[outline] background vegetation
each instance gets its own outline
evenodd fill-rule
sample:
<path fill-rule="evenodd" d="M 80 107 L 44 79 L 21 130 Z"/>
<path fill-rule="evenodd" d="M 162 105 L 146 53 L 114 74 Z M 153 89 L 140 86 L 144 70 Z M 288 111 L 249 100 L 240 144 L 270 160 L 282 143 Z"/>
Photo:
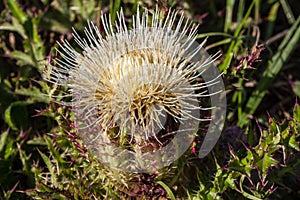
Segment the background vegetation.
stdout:
<path fill-rule="evenodd" d="M 125 0 L 121 1 L 77 0 L 5 0 L 0 2 L 0 183 L 0 199 L 125 199 L 129 198 L 146 199 L 157 198 L 182 199 L 297 199 L 300 194 L 300 152 L 299 139 L 300 107 L 296 101 L 300 96 L 299 40 L 300 34 L 300 0 L 215 0 L 183 1 Z M 198 35 L 199 41 L 209 35 L 206 50 L 211 53 L 221 50 L 222 56 L 216 63 L 223 75 L 226 87 L 228 104 L 226 124 L 222 136 L 213 151 L 205 159 L 197 159 L 192 149 L 171 166 L 154 174 L 127 174 L 112 170 L 98 163 L 85 149 L 72 126 L 72 114 L 69 108 L 56 105 L 45 94 L 51 94 L 56 90 L 56 86 L 47 84 L 42 80 L 41 75 L 45 65 L 55 54 L 56 41 L 66 38 L 73 43 L 72 28 L 82 31 L 88 19 L 101 26 L 99 20 L 101 13 L 110 13 L 113 21 L 116 17 L 116 12 L 122 6 L 129 24 L 138 4 L 149 9 L 154 9 L 157 3 L 162 10 L 173 8 L 181 10 L 185 16 L 200 25 Z M 193 146 L 198 147 L 201 143 L 195 142 Z"/>

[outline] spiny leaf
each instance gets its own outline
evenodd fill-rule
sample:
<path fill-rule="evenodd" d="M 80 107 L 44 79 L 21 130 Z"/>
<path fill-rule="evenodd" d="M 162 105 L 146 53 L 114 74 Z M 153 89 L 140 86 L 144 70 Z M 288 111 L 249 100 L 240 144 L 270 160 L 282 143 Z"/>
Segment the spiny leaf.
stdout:
<path fill-rule="evenodd" d="M 11 113 L 12 108 L 18 106 L 25 106 L 29 105 L 33 103 L 32 101 L 16 101 L 12 103 L 7 107 L 4 113 L 4 116 L 5 122 L 9 125 L 11 129 L 16 131 L 17 129 L 18 131 L 18 128 L 16 124 L 14 122 L 13 118 L 14 118 Z"/>
<path fill-rule="evenodd" d="M 17 94 L 31 97 L 31 100 L 37 102 L 42 102 L 49 103 L 50 101 L 49 97 L 41 93 L 41 91 L 36 87 L 31 87 L 29 88 L 22 88 L 15 91 L 16 93 Z"/>
<path fill-rule="evenodd" d="M 300 146 L 298 142 L 296 140 L 296 135 L 294 134 L 290 137 L 289 142 L 289 146 L 293 148 L 298 151 L 300 151 Z"/>
<path fill-rule="evenodd" d="M 243 196 L 249 199 L 254 200 L 262 200 L 262 199 L 250 194 L 245 191 L 244 192 L 244 188 L 243 190 L 244 185 L 243 183 L 246 176 L 244 175 L 242 175 L 242 176 L 239 183 L 240 183 L 240 189 Z"/>
<path fill-rule="evenodd" d="M 55 166 L 52 163 L 48 156 L 47 156 L 38 149 L 38 151 L 46 165 L 50 173 L 51 179 L 51 183 L 55 186 L 57 186 L 57 178 L 55 170 Z"/>
<path fill-rule="evenodd" d="M 27 38 L 24 28 L 19 22 L 16 18 L 12 18 L 12 24 L 8 23 L 4 23 L 0 25 L 0 30 L 11 31 L 13 31 L 18 33 L 25 39 Z"/>
<path fill-rule="evenodd" d="M 259 158 L 258 156 L 254 154 L 255 160 L 255 165 L 259 168 L 262 173 L 262 178 L 265 179 L 267 175 L 267 173 L 270 167 L 275 166 L 278 162 L 273 158 L 272 157 L 270 154 L 267 153 L 262 156 L 264 157 Z"/>
<path fill-rule="evenodd" d="M 30 156 L 31 155 L 27 156 L 25 151 L 20 148 L 22 147 L 18 144 L 17 144 L 19 152 L 20 159 L 22 163 L 23 167 L 23 171 L 27 173 L 29 173 L 31 168 L 30 166 L 30 162 L 29 161 Z"/>
<path fill-rule="evenodd" d="M 51 138 L 45 135 L 44 138 L 45 141 L 51 154 L 54 158 L 58 165 L 58 166 L 62 166 L 65 162 L 62 157 L 61 155 L 56 149 L 54 145 L 52 140 L 50 139 Z"/>
<path fill-rule="evenodd" d="M 33 65 L 35 64 L 34 61 L 33 61 L 31 56 L 26 53 L 19 51 L 14 51 L 10 53 L 10 57 L 17 60 L 17 64 L 20 66 L 29 65 Z"/>

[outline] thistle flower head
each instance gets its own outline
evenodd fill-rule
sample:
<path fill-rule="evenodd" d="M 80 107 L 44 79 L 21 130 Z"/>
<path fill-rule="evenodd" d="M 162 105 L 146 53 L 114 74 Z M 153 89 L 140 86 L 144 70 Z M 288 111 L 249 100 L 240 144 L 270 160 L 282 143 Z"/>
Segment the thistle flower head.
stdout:
<path fill-rule="evenodd" d="M 105 34 L 104 38 L 98 28 L 90 22 L 84 31 L 86 37 L 80 37 L 75 30 L 73 35 L 77 44 L 83 49 L 80 53 L 66 40 L 61 43 L 58 51 L 61 57 L 56 59 L 56 65 L 50 68 L 48 80 L 53 83 L 69 88 L 68 93 L 73 99 L 68 103 L 75 108 L 81 122 L 81 128 L 92 127 L 97 127 L 97 137 L 93 137 L 94 141 L 100 136 L 102 142 L 107 140 L 103 138 L 112 127 L 118 127 L 118 134 L 128 133 L 137 143 L 146 142 L 150 137 L 155 138 L 158 131 L 165 128 L 166 119 L 171 118 L 178 123 L 186 124 L 190 120 L 201 121 L 199 113 L 202 108 L 197 101 L 206 95 L 198 91 L 205 88 L 210 84 L 213 85 L 215 80 L 204 83 L 199 83 L 199 78 L 202 74 L 214 60 L 216 56 L 207 57 L 201 60 L 194 60 L 195 55 L 200 53 L 202 45 L 194 46 L 197 28 L 182 16 L 178 17 L 177 11 L 169 11 L 165 17 L 157 8 L 151 15 L 146 8 L 141 15 L 137 10 L 137 15 L 132 18 L 133 25 L 132 29 L 128 29 L 122 11 L 118 13 L 118 19 L 114 26 L 106 16 L 102 16 L 102 26 Z"/>

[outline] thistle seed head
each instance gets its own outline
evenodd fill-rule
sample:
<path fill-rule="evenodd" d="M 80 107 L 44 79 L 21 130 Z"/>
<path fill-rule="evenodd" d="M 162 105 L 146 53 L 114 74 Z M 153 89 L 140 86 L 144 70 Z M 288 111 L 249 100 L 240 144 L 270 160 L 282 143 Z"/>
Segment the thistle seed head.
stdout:
<path fill-rule="evenodd" d="M 80 53 L 66 40 L 59 44 L 59 50 L 60 58 L 55 58 L 56 66 L 49 65 L 48 77 L 45 77 L 51 82 L 69 88 L 66 96 L 72 96 L 71 102 L 59 102 L 75 107 L 79 115 L 79 119 L 85 127 L 100 127 L 100 135 L 105 135 L 113 127 L 118 127 L 118 133 L 126 133 L 138 142 L 145 141 L 151 137 L 156 138 L 156 133 L 164 127 L 167 117 L 172 117 L 177 123 L 185 123 L 190 119 L 201 121 L 199 113 L 202 107 L 198 104 L 199 98 L 210 96 L 198 91 L 206 88 L 208 84 L 214 84 L 214 80 L 209 83 L 199 83 L 199 77 L 217 57 L 217 55 L 209 57 L 201 61 L 196 61 L 192 58 L 201 51 L 202 45 L 195 47 L 191 44 L 195 43 L 197 27 L 184 18 L 182 14 L 179 18 L 177 11 L 169 11 L 166 16 L 157 9 L 151 15 L 147 9 L 141 14 L 137 10 L 137 15 L 132 18 L 133 25 L 132 29 L 128 29 L 122 11 L 118 12 L 118 19 L 115 26 L 104 14 L 101 19 L 105 36 L 103 37 L 98 28 L 90 21 L 84 31 L 86 37 L 82 37 L 74 30 L 73 36 L 76 42 L 82 49 Z M 199 114 L 193 116 L 195 112 Z"/>

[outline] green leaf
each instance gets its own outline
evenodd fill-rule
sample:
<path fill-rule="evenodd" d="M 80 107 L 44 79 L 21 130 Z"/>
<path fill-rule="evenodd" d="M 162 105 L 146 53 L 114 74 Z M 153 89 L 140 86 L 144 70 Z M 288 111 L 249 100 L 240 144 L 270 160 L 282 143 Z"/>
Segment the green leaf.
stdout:
<path fill-rule="evenodd" d="M 7 139 L 7 138 L 9 131 L 7 131 L 3 132 L 0 136 L 0 151 L 1 153 L 6 143 Z"/>
<path fill-rule="evenodd" d="M 225 188 L 226 190 L 228 186 L 229 187 L 233 189 L 237 188 L 236 187 L 234 180 L 235 182 L 235 180 L 233 176 L 234 173 L 233 172 L 231 173 L 226 177 L 225 182 L 225 186 L 226 186 Z"/>
<path fill-rule="evenodd" d="M 266 29 L 265 40 L 269 39 L 272 34 L 274 30 L 275 23 L 278 13 L 278 9 L 280 5 L 280 4 L 281 3 L 277 2 L 273 4 L 270 10 L 268 17 L 268 22 L 266 26 Z"/>
<path fill-rule="evenodd" d="M 67 15 L 66 17 L 66 13 L 62 14 L 63 13 L 59 12 L 56 10 L 51 9 L 43 15 L 42 21 L 43 22 L 39 24 L 39 28 L 49 31 L 57 32 L 61 34 L 65 34 L 71 30 L 72 29 L 72 25 Z M 78 27 L 81 28 L 83 27 Z M 74 26 L 76 26 L 75 24 Z M 53 3 L 54 5 L 54 2 Z"/>
<path fill-rule="evenodd" d="M 84 19 L 82 20 L 86 20 L 89 19 L 90 15 L 94 11 L 96 6 L 97 6 L 95 1 L 89 1 L 77 0 L 73 0 L 73 5 L 74 11 L 75 9 L 80 16 Z"/>
<path fill-rule="evenodd" d="M 240 172 L 247 175 L 248 176 L 250 176 L 251 170 L 253 168 L 251 168 L 253 161 L 253 155 L 251 151 L 249 150 L 247 150 L 247 154 L 244 158 L 240 159 L 239 158 L 235 153 L 231 151 L 231 155 L 232 157 L 228 165 L 230 170 L 232 170 Z"/>
<path fill-rule="evenodd" d="M 300 81 L 295 81 L 295 82 L 292 86 L 293 91 L 300 99 Z"/>
<path fill-rule="evenodd" d="M 219 67 L 219 70 L 222 72 L 226 73 L 227 69 L 230 65 L 232 59 L 234 55 L 233 52 L 235 52 L 239 47 L 239 46 L 241 43 L 238 38 L 239 35 L 250 15 L 255 2 L 257 2 L 254 0 L 249 7 L 244 17 L 241 22 L 236 29 L 234 34 L 234 38 L 229 47 L 226 54 L 225 58 L 223 62 Z"/>
<path fill-rule="evenodd" d="M 38 102 L 42 102 L 49 103 L 50 101 L 49 97 L 47 97 L 49 96 L 42 93 L 41 92 L 37 87 L 31 87 L 29 88 L 22 88 L 18 90 L 15 91 L 16 93 L 17 94 L 31 97 L 31 101 Z"/>
<path fill-rule="evenodd" d="M 27 156 L 25 151 L 20 148 L 22 147 L 18 144 L 17 144 L 19 152 L 20 159 L 22 163 L 23 167 L 23 171 L 29 173 L 30 173 L 31 168 L 30 165 L 29 158 L 30 160 L 30 156 L 31 155 Z"/>
<path fill-rule="evenodd" d="M 9 141 L 6 146 L 4 157 L 5 161 L 6 160 L 11 156 L 16 153 L 16 149 L 14 147 L 14 142 L 13 140 L 9 140 Z"/>
<path fill-rule="evenodd" d="M 53 142 L 52 139 L 45 135 L 44 138 L 45 141 L 47 145 L 49 150 L 50 150 L 51 155 L 53 156 L 55 161 L 58 165 L 58 166 L 62 166 L 65 162 L 62 157 L 60 153 L 56 150 L 54 144 L 53 146 Z"/>
<path fill-rule="evenodd" d="M 254 200 L 262 200 L 262 199 L 255 196 L 244 191 L 243 188 L 244 183 L 243 185 L 243 183 L 246 176 L 244 175 L 242 175 L 242 176 L 239 183 L 240 183 L 240 189 L 243 196 L 249 199 Z"/>
<path fill-rule="evenodd" d="M 18 127 L 16 123 L 14 122 L 18 121 L 19 123 L 18 125 L 25 125 L 26 123 L 25 119 L 27 119 L 26 116 L 21 116 L 24 115 L 26 111 L 22 110 L 24 112 L 20 112 L 19 115 L 20 116 L 13 116 L 12 113 L 12 109 L 15 107 L 23 107 L 29 105 L 33 103 L 32 101 L 16 101 L 12 103 L 6 109 L 4 113 L 4 117 L 5 121 L 9 126 L 12 130 L 17 130 L 21 127 Z M 22 117 L 22 119 L 24 120 L 20 121 Z"/>
<path fill-rule="evenodd" d="M 51 179 L 51 183 L 55 186 L 57 186 L 57 180 L 56 176 L 55 167 L 51 162 L 51 160 L 43 153 L 38 149 L 38 151 L 46 165 L 50 173 Z"/>
<path fill-rule="evenodd" d="M 295 22 L 295 18 L 291 8 L 290 7 L 287 1 L 285 0 L 280 0 L 280 2 L 281 4 L 287 19 L 289 23 L 289 24 L 293 24 Z"/>
<path fill-rule="evenodd" d="M 24 28 L 19 22 L 16 18 L 13 17 L 12 20 L 12 24 L 9 23 L 5 23 L 0 25 L 0 30 L 11 31 L 17 32 L 18 33 L 25 39 L 27 38 Z"/>
<path fill-rule="evenodd" d="M 232 26 L 232 20 L 233 12 L 234 4 L 235 0 L 227 0 L 226 3 L 226 14 L 224 28 L 224 32 L 227 33 L 230 29 L 231 24 Z"/>
<path fill-rule="evenodd" d="M 121 0 L 117 0 L 115 1 L 110 1 L 110 6 L 109 4 L 110 8 L 110 15 L 112 23 L 114 23 L 114 22 L 116 19 L 118 10 L 120 9 Z"/>
<path fill-rule="evenodd" d="M 254 155 L 256 161 L 255 165 L 259 168 L 262 173 L 262 175 L 261 173 L 263 179 L 265 179 L 267 175 L 267 173 L 270 167 L 271 167 L 277 164 L 278 162 L 268 154 L 266 154 L 268 153 L 264 154 L 262 158 L 260 158 Z"/>
<path fill-rule="evenodd" d="M 10 57 L 17 60 L 17 63 L 19 66 L 30 65 L 34 66 L 35 64 L 30 55 L 20 51 L 13 51 L 12 53 L 11 51 Z"/>
<path fill-rule="evenodd" d="M 296 137 L 294 133 L 290 138 L 289 141 L 289 146 L 293 148 L 298 151 L 300 151 L 300 147 L 297 141 L 296 142 Z"/>
<path fill-rule="evenodd" d="M 7 4 L 9 8 L 12 13 L 13 16 L 17 18 L 20 23 L 23 24 L 25 23 L 28 17 L 21 9 L 18 5 L 16 1 L 14 0 L 6 0 Z"/>
<path fill-rule="evenodd" d="M 297 104 L 294 109 L 294 116 L 293 116 L 295 121 L 300 122 L 300 105 Z"/>
<path fill-rule="evenodd" d="M 161 185 L 166 191 L 168 195 L 168 197 L 172 200 L 176 200 L 176 199 L 172 191 L 164 182 L 160 181 L 158 181 L 157 184 Z"/>
<path fill-rule="evenodd" d="M 36 137 L 32 139 L 27 141 L 27 144 L 34 145 L 44 145 L 42 146 L 46 145 L 46 143 L 42 137 Z"/>
<path fill-rule="evenodd" d="M 51 194 L 51 199 L 62 200 L 66 200 L 70 199 L 66 197 L 62 194 L 54 193 L 55 194 Z"/>

